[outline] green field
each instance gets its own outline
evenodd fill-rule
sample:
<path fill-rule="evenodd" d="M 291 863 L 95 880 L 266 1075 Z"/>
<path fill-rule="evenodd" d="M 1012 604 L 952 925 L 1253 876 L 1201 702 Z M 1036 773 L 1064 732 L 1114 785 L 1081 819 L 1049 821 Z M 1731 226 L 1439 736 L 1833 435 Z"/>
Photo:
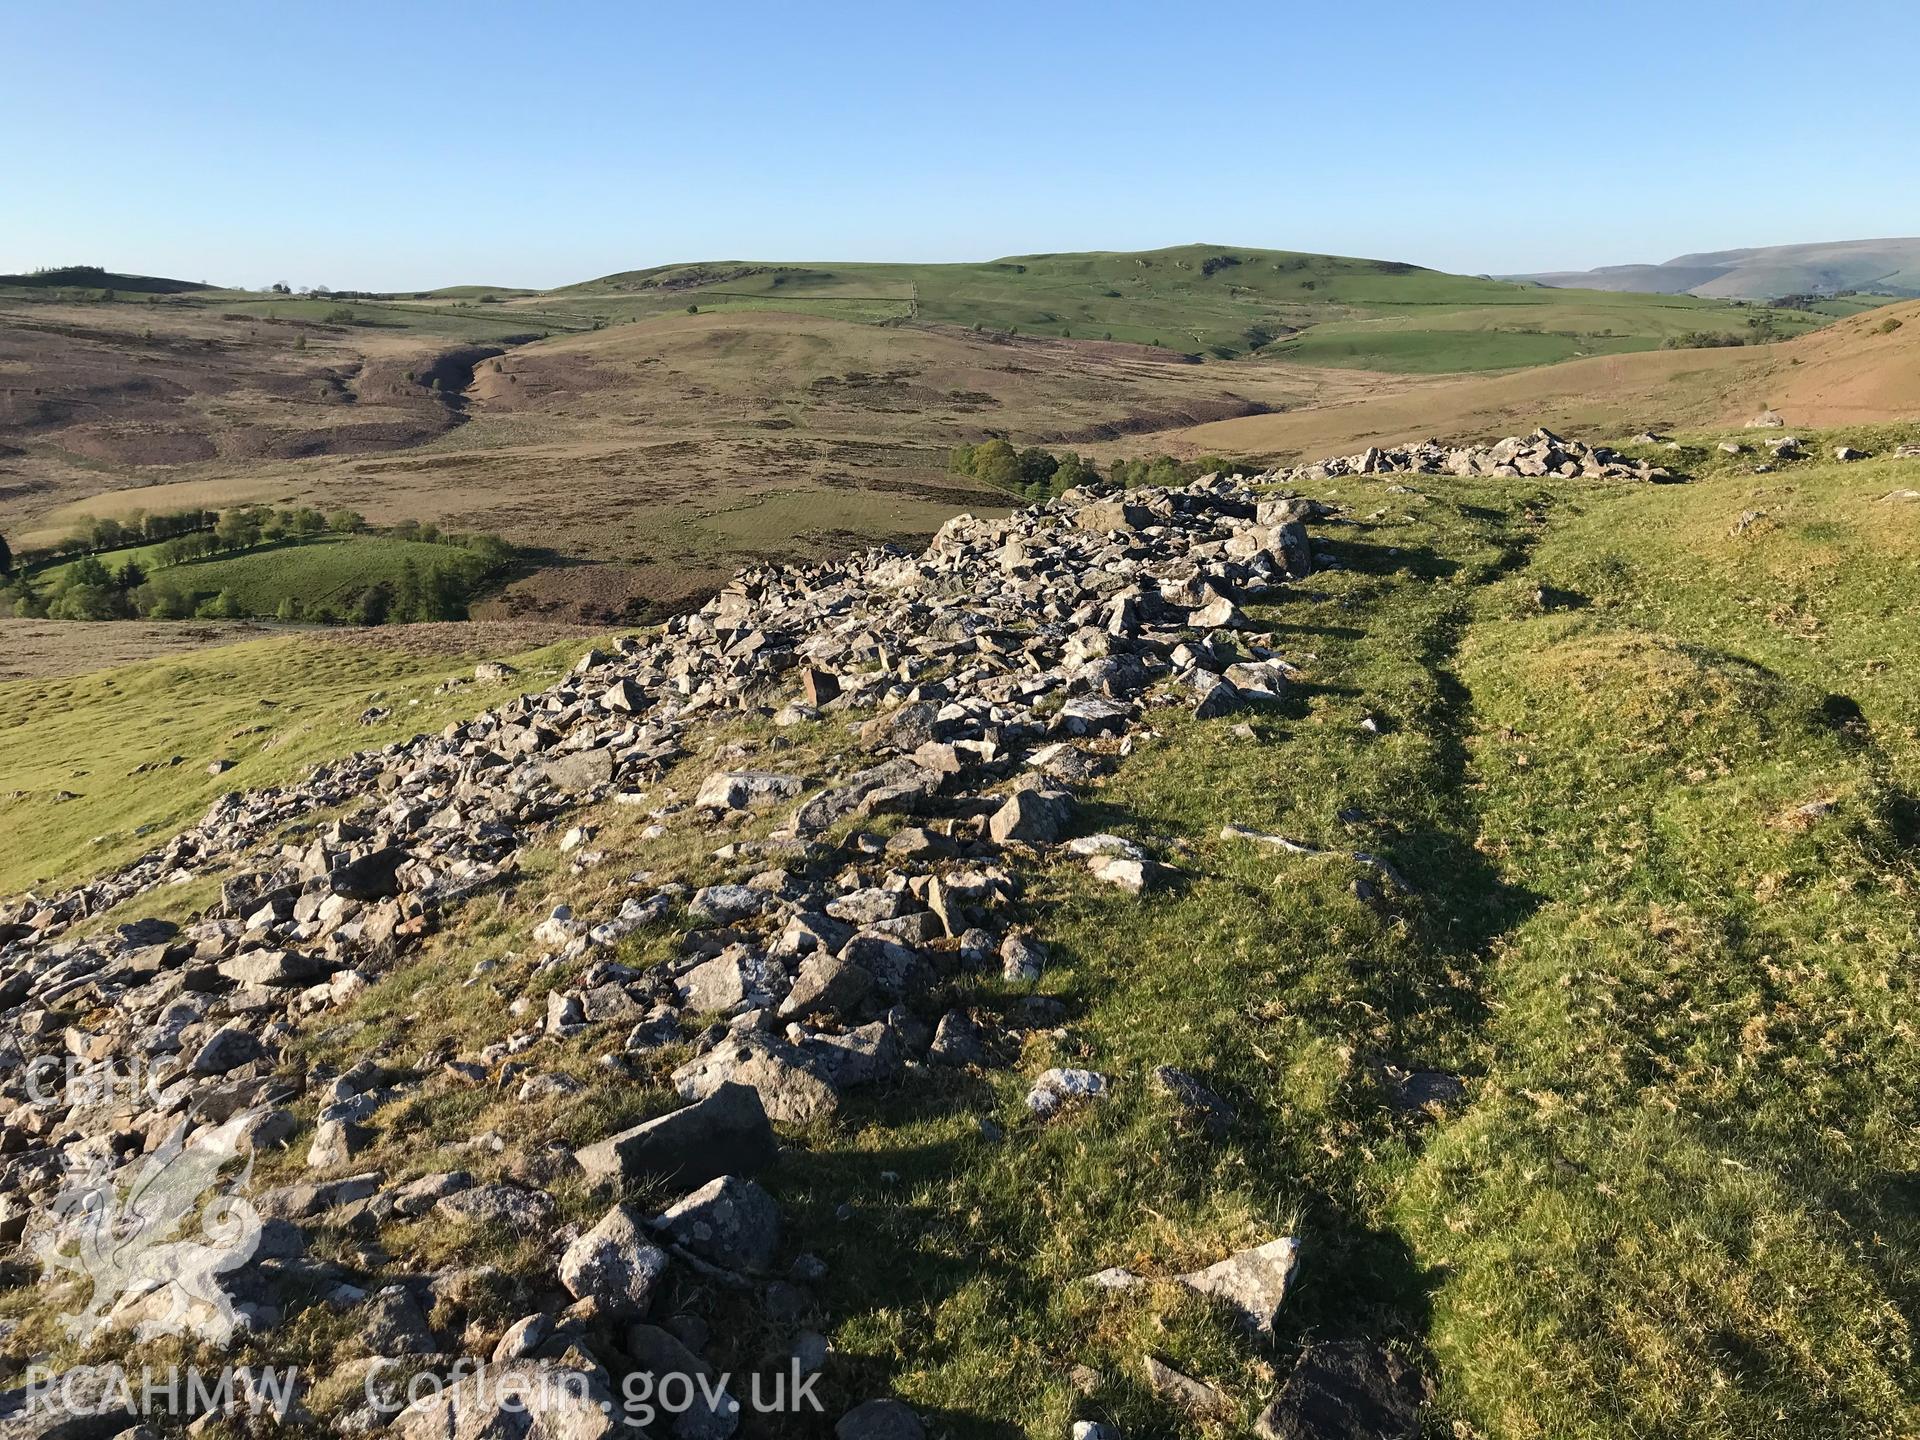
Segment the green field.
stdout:
<path fill-rule="evenodd" d="M 0 757 L 0 894 L 80 877 L 126 861 L 203 815 L 210 802 L 225 791 L 283 784 L 317 761 L 431 730 L 561 674 L 585 643 L 570 642 L 510 657 L 489 653 L 486 628 L 478 627 L 453 652 L 421 653 L 396 637 L 389 645 L 376 631 L 351 638 L 298 633 L 69 678 L 0 683 L 0 729 L 10 738 Z M 509 659 L 524 672 L 520 681 L 437 691 L 443 680 L 466 674 L 479 659 Z M 391 709 L 391 718 L 367 726 L 358 721 L 373 704 Z M 232 759 L 235 768 L 215 778 L 205 770 L 212 759 Z"/>
<path fill-rule="evenodd" d="M 1298 337 L 1276 343 L 1266 353 L 1300 363 L 1415 373 L 1436 373 L 1523 368 L 1589 356 L 1653 348 L 1644 336 L 1602 336 L 1532 330 L 1384 328 L 1363 323 L 1335 323 L 1311 329 Z"/>
<path fill-rule="evenodd" d="M 140 565 L 151 582 L 181 591 L 198 601 L 224 594 L 232 598 L 239 615 L 273 617 L 286 599 L 296 602 L 307 616 L 330 610 L 343 617 L 359 594 L 376 585 L 399 586 L 410 564 L 418 578 L 437 567 L 448 569 L 470 588 L 487 577 L 487 565 L 477 554 L 459 545 L 403 539 L 393 535 L 325 535 L 269 542 L 245 550 L 192 559 L 170 565 L 160 563 L 166 542 L 103 552 L 96 556 L 110 571 L 117 571 L 130 562 Z M 51 593 L 75 561 L 64 561 L 32 572 L 44 591 Z"/>
<path fill-rule="evenodd" d="M 478 578 L 483 568 L 477 557 L 457 546 L 397 539 L 389 536 L 322 537 L 267 546 L 247 553 L 194 560 L 155 571 L 154 577 L 177 583 L 197 595 L 230 594 L 248 615 L 272 615 L 283 599 L 292 598 L 308 610 L 341 605 L 374 584 L 397 584 L 410 562 L 421 575 L 436 566 L 450 567 L 468 579 Z"/>

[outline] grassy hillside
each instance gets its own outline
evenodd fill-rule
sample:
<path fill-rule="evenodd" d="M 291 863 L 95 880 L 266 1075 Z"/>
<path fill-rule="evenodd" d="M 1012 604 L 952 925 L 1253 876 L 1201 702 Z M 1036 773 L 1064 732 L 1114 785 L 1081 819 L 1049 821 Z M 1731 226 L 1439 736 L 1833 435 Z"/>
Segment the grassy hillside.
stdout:
<path fill-rule="evenodd" d="M 204 283 L 107 271 L 100 267 L 82 265 L 46 268 L 22 274 L 0 274 L 0 289 L 11 287 L 30 291 L 65 289 L 124 292 L 138 294 L 185 294 L 208 291 L 214 288 Z"/>
<path fill-rule="evenodd" d="M 1920 303 L 1902 302 L 1840 319 L 1813 334 L 1779 345 L 1616 355 L 1489 377 L 1471 377 L 1390 388 L 1328 404 L 1218 421 L 1115 442 L 1101 451 L 1274 456 L 1288 459 L 1358 451 L 1368 445 L 1404 443 L 1431 437 L 1453 440 L 1498 438 L 1544 424 L 1576 434 L 1631 434 L 1639 431 L 1740 424 L 1771 407 L 1793 426 L 1864 424 L 1920 417 Z"/>
<path fill-rule="evenodd" d="M 973 977 L 959 1001 L 997 1011 L 1035 989 L 1064 1006 L 1061 1025 L 1033 1032 L 1009 1070 L 919 1072 L 794 1135 L 764 1182 L 780 1198 L 789 1245 L 822 1258 L 836 1401 L 894 1392 L 955 1437 L 1057 1436 L 1094 1414 L 1131 1436 L 1242 1436 L 1305 1342 L 1359 1335 L 1389 1342 L 1435 1381 L 1426 1433 L 1506 1440 L 1904 1436 L 1920 1427 L 1912 1316 L 1920 1312 L 1920 1235 L 1910 1179 L 1920 1168 L 1920 1001 L 1912 966 L 1920 885 L 1920 647 L 1920 501 L 1884 498 L 1915 485 L 1912 463 L 1805 461 L 1761 476 L 1702 432 L 1678 455 L 1688 486 L 1350 476 L 1320 488 L 1345 514 L 1315 530 L 1339 564 L 1248 619 L 1306 672 L 1289 699 L 1249 714 L 1245 733 L 1168 708 L 1114 778 L 1090 792 L 1081 826 L 1133 838 L 1179 871 L 1138 899 L 1096 884 L 1069 858 L 1034 874 L 1025 897 L 1052 951 L 1037 987 Z M 526 930 L 558 900 L 596 914 L 630 865 L 702 884 L 730 873 L 698 823 L 643 841 L 648 814 L 611 803 L 582 817 L 614 863 L 575 875 L 549 841 L 532 848 L 516 891 L 452 915 L 447 931 L 301 1047 L 300 1061 L 337 1070 L 370 1053 L 469 1052 L 525 1025 L 464 980 L 479 961 L 528 966 Z M 579 1142 L 669 1103 L 658 1081 L 685 1048 L 654 1054 L 636 1079 L 599 1064 L 607 1036 L 593 1030 L 541 1053 L 580 1088 L 531 1105 L 506 1088 L 449 1089 L 419 1099 L 354 1162 L 402 1177 L 446 1163 L 421 1139 L 500 1132 L 512 1153 Z M 178 701 L 149 696 L 146 672 L 7 716 L 52 766 L 114 767 L 172 747 Z M 1083 1283 L 1105 1265 L 1167 1276 L 1278 1232 L 1301 1236 L 1304 1257 L 1269 1351 L 1247 1345 L 1228 1318 L 1163 1283 L 1117 1292 Z M 380 1232 L 394 1263 L 426 1272 L 457 1258 L 526 1282 L 549 1257 L 547 1239 L 421 1223 Z M 1030 1076 L 1058 1063 L 1114 1076 L 1112 1098 L 1044 1126 L 1022 1114 Z M 1163 1063 L 1195 1071 L 1238 1112 L 1223 1140 L 1182 1125 L 1147 1077 Z M 1188 1416 L 1142 1382 L 1145 1351 L 1221 1389 L 1221 1413 Z M 1460 1096 L 1418 1111 L 1395 1105 L 1386 1065 L 1459 1077 Z M 782 731 L 784 767 L 824 771 L 847 744 L 835 725 Z M 274 684 L 310 641 L 259 648 L 220 688 Z M 303 737 L 353 745 L 352 699 L 337 694 Z M 1333 854 L 1280 854 L 1221 837 L 1227 823 L 1281 834 Z M 318 1306 L 294 1338 L 324 1357 L 346 1337 Z M 561 1222 L 592 1222 L 606 1201 L 563 1179 Z M 622 957 L 644 967 L 678 955 L 672 934 L 640 934 Z M 1920 426 L 1809 436 L 1886 450 Z M 303 1135 L 261 1167 L 267 1182 L 300 1178 Z M 716 760 L 702 754 L 653 788 L 684 797 Z M 1350 851 L 1384 858 L 1405 881 L 1383 892 Z M 169 813 L 193 813 L 209 789 L 186 775 Z M 201 749 L 255 713 L 209 715 Z M 293 689 L 366 680 L 295 669 Z M 248 783 L 280 771 L 260 752 L 243 763 Z M 52 829 L 22 831 L 48 864 Z"/>
<path fill-rule="evenodd" d="M 194 560 L 153 571 L 154 579 L 173 582 L 196 596 L 230 594 L 245 615 L 272 615 L 287 598 L 299 602 L 305 614 L 342 606 L 372 585 L 398 584 L 410 563 L 418 575 L 443 565 L 469 581 L 478 578 L 484 567 L 477 556 L 456 546 L 383 537 L 326 537 L 263 547 L 254 552 Z"/>
<path fill-rule="evenodd" d="M 769 306 L 862 319 L 908 319 L 1033 334 L 1124 340 L 1216 356 L 1277 353 L 1306 362 L 1389 370 L 1498 369 L 1625 349 L 1647 349 L 1688 330 L 1743 334 L 1752 315 L 1735 307 L 1697 300 L 1584 292 L 1568 294 L 1510 282 L 1446 274 L 1396 262 L 1222 246 L 1192 245 L 1154 251 L 1021 256 L 986 263 L 933 265 L 704 263 L 626 272 L 555 292 L 554 301 L 632 306 L 733 308 Z M 1789 334 L 1819 322 L 1804 315 L 1777 320 Z M 1341 338 L 1331 344 L 1314 343 L 1329 324 Z M 1384 322 L 1377 330 L 1354 322 Z"/>
<path fill-rule="evenodd" d="M 168 834 L 197 819 L 221 792 L 283 783 L 317 761 L 440 727 L 528 687 L 550 683 L 586 644 L 572 641 L 507 656 L 492 647 L 516 639 L 516 630 L 449 626 L 332 636 L 310 633 L 285 635 L 75 676 L 0 683 L 0 727 L 10 738 L 0 755 L 0 895 L 122 864 L 148 849 L 150 833 Z M 468 676 L 479 659 L 509 659 L 524 672 L 521 681 L 440 689 L 449 678 Z M 207 764 L 223 758 L 235 764 L 223 775 L 209 776 Z M 392 713 L 374 724 L 360 723 L 371 705 Z"/>

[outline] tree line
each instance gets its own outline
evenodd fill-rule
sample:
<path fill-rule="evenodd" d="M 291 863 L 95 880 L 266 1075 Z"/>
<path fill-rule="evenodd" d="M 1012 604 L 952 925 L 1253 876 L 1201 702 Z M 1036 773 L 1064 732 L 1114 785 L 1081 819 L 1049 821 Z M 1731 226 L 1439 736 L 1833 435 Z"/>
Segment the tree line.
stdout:
<path fill-rule="evenodd" d="M 1034 446 L 1019 452 L 1005 439 L 991 439 L 982 443 L 955 447 L 949 455 L 949 471 L 1037 501 L 1064 494 L 1068 490 L 1100 478 L 1096 468 L 1073 451 L 1058 455 Z"/>

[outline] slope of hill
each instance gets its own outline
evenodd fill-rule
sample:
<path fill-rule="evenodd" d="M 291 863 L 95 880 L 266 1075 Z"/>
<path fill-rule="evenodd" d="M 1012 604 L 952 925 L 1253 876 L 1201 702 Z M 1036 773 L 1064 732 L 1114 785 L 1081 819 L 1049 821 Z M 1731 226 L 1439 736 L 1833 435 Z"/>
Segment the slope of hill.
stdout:
<path fill-rule="evenodd" d="M 1690 254 L 1656 265 L 1622 265 L 1575 272 L 1554 272 L 1510 277 L 1546 286 L 1736 299 L 1764 299 L 1852 290 L 1899 296 L 1920 296 L 1920 237 L 1772 246 Z"/>
<path fill-rule="evenodd" d="M 9 287 L 32 290 L 66 289 L 99 290 L 147 294 L 187 294 L 210 291 L 213 287 L 206 284 L 159 277 L 109 272 L 98 266 L 67 266 L 48 268 L 22 274 L 0 274 L 0 290 Z"/>
<path fill-rule="evenodd" d="M 0 904 L 0 1007 L 15 1039 L 0 1146 L 26 1217 L 9 1233 L 0 1363 L 167 1362 L 185 1342 L 129 1333 L 160 1315 L 226 1362 L 310 1373 L 304 1434 L 608 1436 L 635 1377 L 675 1365 L 742 1394 L 799 1356 L 821 1410 L 738 1433 L 853 1436 L 1058 1437 L 1089 1421 L 1131 1436 L 1310 1436 L 1325 1396 L 1364 1394 L 1373 1437 L 1908 1436 L 1920 1426 L 1911 1318 L 1920 1299 L 1920 1228 L 1913 1203 L 1920 1012 L 1912 965 L 1920 756 L 1913 461 L 1785 461 L 1769 476 L 1703 445 L 1688 486 L 1576 477 L 1301 473 L 1058 504 L 948 528 L 927 553 L 747 575 L 692 624 L 523 658 L 527 674 L 449 689 L 454 666 L 287 638 L 171 662 L 216 693 L 181 706 L 165 666 L 0 690 L 9 873 L 55 883 Z M 273 1242 L 173 1280 L 172 1270 L 87 1269 L 103 1210 L 45 1203 L 101 1152 L 139 1162 L 153 1134 L 249 1161 L 247 1200 Z M 100 1103 L 44 1100 L 29 1077 L 80 1055 L 159 1077 Z M 35 1434 L 107 1434 L 120 1416 L 40 1415 Z M 369 733 L 348 696 L 371 683 L 398 709 Z M 76 1334 L 74 1269 L 113 1289 Z M 553 1383 L 502 1395 L 486 1356 Z"/>
<path fill-rule="evenodd" d="M 618 314 L 685 308 L 784 309 L 885 323 L 917 320 L 1031 334 L 1124 340 L 1225 358 L 1255 353 L 1317 363 L 1414 372 L 1506 368 L 1599 353 L 1648 348 L 1685 331 L 1747 334 L 1753 313 L 1691 297 L 1665 299 L 1601 292 L 1567 295 L 1513 282 L 1447 274 L 1400 262 L 1210 245 L 1190 245 L 1160 250 L 1018 256 L 977 264 L 816 264 L 712 262 L 625 272 L 561 290 L 530 304 L 605 305 Z M 1791 334 L 1819 322 L 1804 315 L 1775 315 L 1768 321 Z"/>
<path fill-rule="evenodd" d="M 1295 458 L 1429 438 L 1457 441 L 1493 438 L 1537 422 L 1575 432 L 1621 436 L 1646 429 L 1737 425 L 1771 407 L 1794 426 L 1882 423 L 1920 417 L 1920 303 L 1908 302 L 1856 315 L 1800 339 L 1771 346 L 1662 351 L 1585 360 L 1496 376 L 1454 378 L 1340 399 L 1279 413 L 1227 419 L 1145 437 L 1128 437 L 1099 448 L 1100 453 L 1220 454 Z"/>

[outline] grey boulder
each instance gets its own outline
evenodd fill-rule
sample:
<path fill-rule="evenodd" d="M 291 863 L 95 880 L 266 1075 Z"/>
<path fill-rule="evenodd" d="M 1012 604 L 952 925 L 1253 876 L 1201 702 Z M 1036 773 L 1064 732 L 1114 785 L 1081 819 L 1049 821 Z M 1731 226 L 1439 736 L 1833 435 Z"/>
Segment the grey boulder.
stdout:
<path fill-rule="evenodd" d="M 609 1315 L 634 1316 L 645 1314 L 669 1263 L 666 1254 L 648 1241 L 638 1212 L 624 1204 L 613 1207 L 594 1228 L 571 1243 L 562 1256 L 557 1274 L 575 1299 L 594 1299 Z"/>

